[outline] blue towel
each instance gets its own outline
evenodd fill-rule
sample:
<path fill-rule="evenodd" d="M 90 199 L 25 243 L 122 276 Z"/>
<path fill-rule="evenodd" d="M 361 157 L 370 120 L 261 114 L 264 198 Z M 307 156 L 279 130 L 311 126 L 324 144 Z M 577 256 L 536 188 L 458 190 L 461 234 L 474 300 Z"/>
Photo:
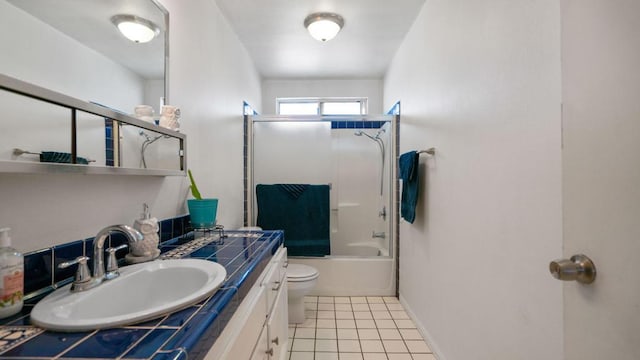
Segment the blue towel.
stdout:
<path fill-rule="evenodd" d="M 399 159 L 399 165 L 400 171 L 399 175 L 402 180 L 401 209 L 401 216 L 410 223 L 413 223 L 415 219 L 415 210 L 418 199 L 419 191 L 419 178 L 418 174 L 419 160 L 419 154 L 415 151 L 411 151 L 401 155 Z"/>
<path fill-rule="evenodd" d="M 294 200 L 299 198 L 302 193 L 310 186 L 307 184 L 277 184 L 280 188 L 288 193 Z"/>
<path fill-rule="evenodd" d="M 257 221 L 256 225 L 265 230 L 284 230 L 285 245 L 290 256 L 322 256 L 330 254 L 330 232 L 329 221 L 330 217 L 329 198 L 329 185 L 289 184 L 278 184 L 270 185 L 258 184 L 256 188 L 256 197 L 258 208 Z"/>

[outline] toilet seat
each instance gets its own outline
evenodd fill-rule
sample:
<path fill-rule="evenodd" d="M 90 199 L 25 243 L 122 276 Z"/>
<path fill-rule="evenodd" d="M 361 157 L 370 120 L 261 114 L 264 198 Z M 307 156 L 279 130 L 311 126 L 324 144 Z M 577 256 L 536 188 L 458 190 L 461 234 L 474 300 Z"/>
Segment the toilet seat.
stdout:
<path fill-rule="evenodd" d="M 318 278 L 319 274 L 317 270 L 313 267 L 301 264 L 289 264 L 287 271 L 287 282 L 299 282 L 310 281 Z"/>

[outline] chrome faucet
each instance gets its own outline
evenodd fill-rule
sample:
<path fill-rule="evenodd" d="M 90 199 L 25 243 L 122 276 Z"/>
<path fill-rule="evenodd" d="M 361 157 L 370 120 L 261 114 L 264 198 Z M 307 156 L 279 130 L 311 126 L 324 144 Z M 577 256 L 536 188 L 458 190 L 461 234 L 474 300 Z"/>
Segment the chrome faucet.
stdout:
<path fill-rule="evenodd" d="M 93 278 L 102 280 L 105 274 L 104 257 L 104 243 L 107 237 L 111 233 L 116 231 L 121 232 L 126 236 L 129 245 L 143 240 L 144 238 L 142 234 L 137 230 L 127 225 L 111 225 L 99 231 L 94 240 L 93 257 Z"/>
<path fill-rule="evenodd" d="M 58 267 L 63 269 L 76 264 L 79 266 L 73 283 L 71 287 L 71 292 L 78 292 L 87 290 L 99 285 L 105 280 L 109 280 L 118 276 L 117 261 L 115 257 L 115 252 L 120 249 L 124 248 L 128 245 L 122 245 L 115 248 L 112 247 L 108 249 L 109 257 L 107 273 L 105 275 L 104 256 L 104 243 L 109 234 L 116 231 L 121 232 L 126 235 L 129 246 L 132 244 L 143 240 L 143 235 L 135 229 L 126 225 L 113 225 L 105 228 L 98 232 L 94 240 L 93 259 L 93 276 L 92 276 L 87 264 L 89 257 L 81 256 L 73 260 L 61 263 Z"/>

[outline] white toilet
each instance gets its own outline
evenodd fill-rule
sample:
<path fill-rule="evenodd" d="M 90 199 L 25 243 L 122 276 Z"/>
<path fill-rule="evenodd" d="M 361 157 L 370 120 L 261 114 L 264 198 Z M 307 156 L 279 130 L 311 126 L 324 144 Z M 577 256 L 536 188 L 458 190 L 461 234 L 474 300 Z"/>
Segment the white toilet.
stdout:
<path fill-rule="evenodd" d="M 315 287 L 319 273 L 315 268 L 307 265 L 299 264 L 293 264 L 289 263 L 287 270 L 288 300 L 288 307 L 289 323 L 303 323 L 305 320 L 305 316 L 304 297 Z"/>

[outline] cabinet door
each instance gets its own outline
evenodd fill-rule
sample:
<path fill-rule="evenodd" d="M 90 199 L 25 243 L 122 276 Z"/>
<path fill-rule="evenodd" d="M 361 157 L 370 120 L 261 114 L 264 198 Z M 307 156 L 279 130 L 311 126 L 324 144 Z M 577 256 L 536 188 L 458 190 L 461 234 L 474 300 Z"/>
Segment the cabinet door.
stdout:
<path fill-rule="evenodd" d="M 268 340 L 266 327 L 263 327 L 258 341 L 250 358 L 250 360 L 269 360 L 271 353 Z"/>
<path fill-rule="evenodd" d="M 276 297 L 273 309 L 268 319 L 267 324 L 269 345 L 273 350 L 272 360 L 285 359 L 287 351 L 288 333 L 288 308 L 286 274 L 280 287 L 277 291 Z"/>

